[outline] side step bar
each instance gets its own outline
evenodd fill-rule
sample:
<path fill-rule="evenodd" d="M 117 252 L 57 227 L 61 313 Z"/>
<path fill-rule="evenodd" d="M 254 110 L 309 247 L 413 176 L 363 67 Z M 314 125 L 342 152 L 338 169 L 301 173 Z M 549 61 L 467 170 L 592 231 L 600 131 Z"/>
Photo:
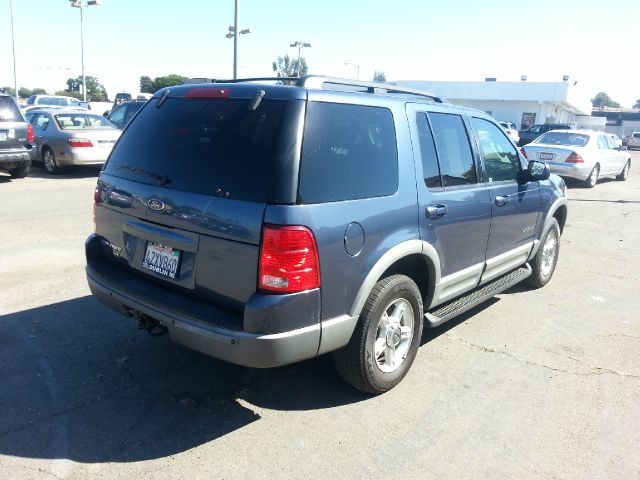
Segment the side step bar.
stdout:
<path fill-rule="evenodd" d="M 532 270 L 528 263 L 526 265 L 505 275 L 494 280 L 478 289 L 474 290 L 467 294 L 439 307 L 434 311 L 425 313 L 425 326 L 429 328 L 433 328 L 438 326 L 472 308 L 527 278 L 532 274 Z"/>

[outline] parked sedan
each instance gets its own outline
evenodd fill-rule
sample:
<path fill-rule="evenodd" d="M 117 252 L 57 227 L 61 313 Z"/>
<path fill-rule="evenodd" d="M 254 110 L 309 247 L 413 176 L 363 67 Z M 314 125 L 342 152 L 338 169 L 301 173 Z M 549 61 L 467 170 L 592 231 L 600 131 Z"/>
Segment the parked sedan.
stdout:
<path fill-rule="evenodd" d="M 631 161 L 629 153 L 618 146 L 610 136 L 602 132 L 579 130 L 554 130 L 546 133 L 521 149 L 524 156 L 530 160 L 538 160 L 546 162 L 552 172 L 564 177 L 576 179 L 584 182 L 585 186 L 591 188 L 595 186 L 599 178 L 607 176 L 623 181 L 627 179 Z"/>
<path fill-rule="evenodd" d="M 628 149 L 636 149 L 640 148 L 640 132 L 638 131 L 637 131 L 632 133 L 632 135 L 628 137 L 627 141 L 627 145 Z"/>
<path fill-rule="evenodd" d="M 63 108 L 61 109 L 47 109 L 33 110 L 27 113 L 27 117 L 33 126 L 39 157 L 43 162 L 45 170 L 51 174 L 59 173 L 66 165 L 100 165 L 105 162 L 113 146 L 120 135 L 120 131 L 108 120 L 102 116 L 93 114 L 88 111 L 75 108 Z"/>
<path fill-rule="evenodd" d="M 519 132 L 516 126 L 512 122 L 500 121 L 499 123 L 505 131 L 508 137 L 517 145 L 520 140 Z"/>

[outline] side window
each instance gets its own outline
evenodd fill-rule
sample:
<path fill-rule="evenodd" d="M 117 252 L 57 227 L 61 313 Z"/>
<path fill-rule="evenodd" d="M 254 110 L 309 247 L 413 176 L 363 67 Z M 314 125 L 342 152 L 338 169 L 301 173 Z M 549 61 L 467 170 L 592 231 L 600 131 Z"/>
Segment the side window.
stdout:
<path fill-rule="evenodd" d="M 425 113 L 418 113 L 416 119 L 417 123 L 419 140 L 422 162 L 422 167 L 425 185 L 429 188 L 438 188 L 443 186 L 433 137 L 431 129 Z"/>
<path fill-rule="evenodd" d="M 306 117 L 301 160 L 298 196 L 300 202 L 310 204 L 392 195 L 398 190 L 398 159 L 395 128 L 391 111 L 385 108 L 318 102 L 309 102 Z"/>
<path fill-rule="evenodd" d="M 32 119 L 31 123 L 33 124 L 42 130 L 46 130 L 49 124 L 49 120 L 47 116 L 46 115 L 41 113 L 42 114 L 38 114 L 34 117 Z"/>
<path fill-rule="evenodd" d="M 516 148 L 501 130 L 494 124 L 486 120 L 478 118 L 472 118 L 471 122 L 477 134 L 480 148 L 484 161 L 485 169 L 485 176 L 484 180 L 490 183 L 495 182 L 511 180 L 517 180 L 520 169 L 520 160 Z"/>
<path fill-rule="evenodd" d="M 468 135 L 461 115 L 430 112 L 428 116 L 432 129 L 442 177 L 442 182 L 444 187 L 477 183 L 476 171 Z"/>
<path fill-rule="evenodd" d="M 599 135 L 598 138 L 598 145 L 599 149 L 608 150 L 609 148 L 609 146 L 606 137 L 603 135 Z"/>
<path fill-rule="evenodd" d="M 109 116 L 109 120 L 113 123 L 119 127 L 123 126 L 124 122 L 125 110 L 125 106 L 118 106 Z"/>

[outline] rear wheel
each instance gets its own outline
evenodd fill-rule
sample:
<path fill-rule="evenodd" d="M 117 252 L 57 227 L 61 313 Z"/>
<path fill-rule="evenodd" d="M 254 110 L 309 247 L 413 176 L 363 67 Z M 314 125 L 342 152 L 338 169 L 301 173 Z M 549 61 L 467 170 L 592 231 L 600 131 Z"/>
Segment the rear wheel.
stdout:
<path fill-rule="evenodd" d="M 538 250 L 531 264 L 532 270 L 532 274 L 527 280 L 528 284 L 536 288 L 544 287 L 551 279 L 555 269 L 559 255 L 560 239 L 560 229 L 557 220 L 553 218 L 545 233 Z"/>
<path fill-rule="evenodd" d="M 599 172 L 600 168 L 598 164 L 596 164 L 593 168 L 589 176 L 584 182 L 585 187 L 590 188 L 594 188 L 597 183 L 599 176 Z"/>
<path fill-rule="evenodd" d="M 9 170 L 10 175 L 14 178 L 23 178 L 29 175 L 30 167 L 29 165 L 24 165 L 24 166 L 17 168 Z"/>
<path fill-rule="evenodd" d="M 42 154 L 43 156 L 43 161 L 44 167 L 47 173 L 54 175 L 60 173 L 62 169 L 58 164 L 55 158 L 53 151 L 49 148 L 45 147 Z"/>
<path fill-rule="evenodd" d="M 625 166 L 620 174 L 616 176 L 616 180 L 620 181 L 624 181 L 627 180 L 629 171 L 630 169 L 630 161 L 629 159 L 625 165 Z"/>
<path fill-rule="evenodd" d="M 399 383 L 404 377 L 414 361 L 421 339 L 423 323 L 423 311 L 421 295 L 417 286 L 409 277 L 402 275 L 393 275 L 379 281 L 373 288 L 360 316 L 358 323 L 348 344 L 333 354 L 334 361 L 337 371 L 344 380 L 356 388 L 367 392 L 379 394 L 388 391 Z"/>

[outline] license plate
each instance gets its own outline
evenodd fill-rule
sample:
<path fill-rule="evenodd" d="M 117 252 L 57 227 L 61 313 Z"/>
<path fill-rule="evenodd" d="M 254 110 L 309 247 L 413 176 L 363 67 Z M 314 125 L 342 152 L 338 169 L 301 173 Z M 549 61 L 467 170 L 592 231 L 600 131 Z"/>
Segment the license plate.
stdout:
<path fill-rule="evenodd" d="M 552 161 L 555 156 L 556 155 L 552 153 L 542 152 L 539 155 L 539 159 L 543 161 Z"/>
<path fill-rule="evenodd" d="M 98 142 L 100 146 L 110 148 L 114 147 L 115 141 L 107 141 L 101 140 Z"/>
<path fill-rule="evenodd" d="M 168 246 L 152 242 L 148 242 L 147 245 L 144 260 L 143 258 L 142 266 L 163 276 L 173 279 L 177 278 L 180 263 L 181 251 L 172 248 Z"/>

